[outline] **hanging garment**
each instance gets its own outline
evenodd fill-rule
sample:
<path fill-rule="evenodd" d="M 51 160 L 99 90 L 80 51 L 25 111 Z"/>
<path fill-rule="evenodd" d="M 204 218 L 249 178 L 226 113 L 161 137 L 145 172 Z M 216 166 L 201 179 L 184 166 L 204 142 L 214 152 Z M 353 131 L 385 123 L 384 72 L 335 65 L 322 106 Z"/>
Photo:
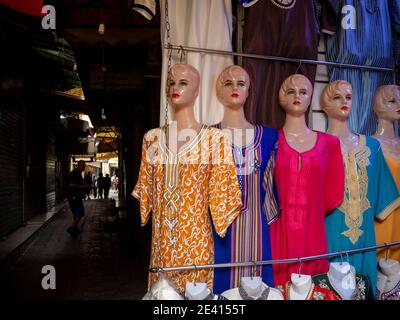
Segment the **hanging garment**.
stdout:
<path fill-rule="evenodd" d="M 278 133 L 272 129 L 256 125 L 254 129 L 254 138 L 248 146 L 239 147 L 232 144 L 232 151 L 242 195 L 243 206 L 240 214 L 228 230 L 225 237 L 221 238 L 214 231 L 215 263 L 243 262 L 266 260 L 271 259 L 268 219 L 263 208 L 263 201 L 276 202 L 272 190 L 267 191 L 263 181 L 264 174 L 273 174 L 273 166 L 268 166 L 277 141 Z M 229 268 L 218 268 L 214 270 L 214 291 L 220 293 L 239 286 L 241 277 L 250 277 L 255 271 L 258 276 L 262 277 L 263 282 L 273 287 L 272 266 L 257 266 L 254 271 L 251 267 Z"/>
<path fill-rule="evenodd" d="M 203 126 L 199 133 L 177 153 L 173 153 L 166 145 L 165 136 L 162 129 L 154 129 L 145 134 L 142 149 L 142 159 L 139 174 L 138 181 L 132 194 L 140 201 L 141 225 L 146 224 L 152 211 L 152 239 L 150 265 L 160 267 L 170 267 L 186 265 L 214 264 L 214 244 L 209 208 L 215 229 L 220 236 L 225 236 L 227 229 L 240 212 L 241 204 L 241 195 L 228 138 L 220 129 Z M 208 288 L 212 289 L 213 283 L 213 271 L 208 268 L 197 271 L 176 271 L 167 273 L 168 277 L 173 280 L 177 289 L 183 292 L 187 281 L 206 282 Z M 149 278 L 149 289 L 156 279 L 157 275 L 150 273 Z"/>
<path fill-rule="evenodd" d="M 279 0 L 265 0 L 257 2 L 246 10 L 245 21 L 243 33 L 243 53 L 317 60 L 318 50 L 318 32 L 319 32 L 316 7 L 314 1 L 307 1 L 291 0 L 287 1 Z M 252 89 L 246 102 L 246 117 L 250 122 L 264 125 L 275 128 L 280 128 L 284 125 L 285 114 L 278 104 L 278 94 L 281 83 L 291 74 L 300 73 L 306 75 L 313 83 L 315 78 L 316 66 L 309 64 L 300 65 L 288 62 L 243 58 L 243 66 L 250 75 Z M 338 25 L 337 14 L 334 10 L 336 0 L 322 1 L 321 28 L 325 32 L 334 32 Z"/>
<path fill-rule="evenodd" d="M 394 68 L 394 52 L 392 44 L 392 34 L 391 27 L 400 29 L 400 20 L 391 19 L 396 13 L 398 18 L 399 12 L 390 12 L 389 8 L 400 10 L 400 5 L 393 5 L 397 0 L 380 1 L 376 0 L 361 1 L 341 0 L 338 4 L 337 9 L 343 10 L 342 28 L 333 36 L 326 36 L 326 55 L 327 61 L 377 67 Z M 377 123 L 377 118 L 372 105 L 376 90 L 379 85 L 390 84 L 394 82 L 393 73 L 389 73 L 373 71 L 363 71 L 356 69 L 333 67 L 328 69 L 330 81 L 345 80 L 352 84 L 353 90 L 352 108 L 349 119 L 350 129 L 354 132 L 371 135 L 376 131 Z M 350 25 L 354 21 L 354 25 Z"/>
<path fill-rule="evenodd" d="M 373 296 L 374 297 L 370 279 L 366 276 L 357 272 L 355 276 L 356 282 L 355 289 L 352 296 L 350 300 L 373 300 Z M 331 281 L 328 273 L 321 273 L 323 274 L 316 275 L 312 277 L 315 284 L 320 287 L 329 290 L 339 297 L 342 300 L 346 300 L 341 295 L 339 290 L 334 287 L 333 281 Z"/>
<path fill-rule="evenodd" d="M 343 203 L 325 218 L 329 252 L 335 252 L 362 248 L 376 245 L 374 226 L 374 218 L 385 220 L 400 204 L 399 193 L 383 155 L 379 142 L 375 138 L 359 135 L 359 145 L 349 153 L 343 151 L 343 157 L 346 172 L 345 179 L 345 193 Z M 375 295 L 377 276 L 376 251 L 367 252 L 349 255 L 349 262 L 358 272 L 368 276 L 372 284 L 373 295 Z M 341 262 L 341 256 L 330 260 L 332 262 Z"/>
<path fill-rule="evenodd" d="M 232 6 L 230 0 L 223 0 L 219 1 L 209 0 L 169 0 L 168 5 L 171 45 L 186 46 L 228 51 L 232 51 Z M 198 122 L 211 125 L 220 122 L 223 116 L 223 107 L 216 97 L 215 88 L 215 82 L 222 70 L 233 64 L 233 58 L 230 56 L 189 52 L 184 56 L 182 62 L 190 64 L 198 70 L 201 76 L 200 93 L 195 105 L 195 116 Z M 168 66 L 168 50 L 163 48 L 163 61 L 161 83 L 160 110 L 160 124 L 164 125 L 166 99 L 165 86 L 167 82 Z M 160 0 L 161 14 L 161 32 L 162 46 L 167 45 L 167 33 L 165 29 L 165 0 Z M 172 65 L 181 61 L 181 52 L 172 50 Z M 171 109 L 169 112 L 168 117 L 170 121 L 175 119 Z"/>
<path fill-rule="evenodd" d="M 154 0 L 134 0 L 132 5 L 132 9 L 138 12 L 143 15 L 146 19 L 151 20 L 156 14 L 156 1 Z"/>
<path fill-rule="evenodd" d="M 270 227 L 271 246 L 273 259 L 299 258 L 327 253 L 327 244 L 324 219 L 325 215 L 339 205 L 343 201 L 344 187 L 344 168 L 339 139 L 326 133 L 317 132 L 317 139 L 314 147 L 308 151 L 300 153 L 288 145 L 284 132 L 279 130 L 278 150 L 275 169 L 275 177 L 277 185 L 280 204 L 282 212 L 280 217 Z M 292 273 L 299 273 L 299 263 L 273 265 L 274 285 L 283 285 L 289 281 Z M 301 263 L 301 274 L 312 275 L 328 271 L 328 260 L 315 260 Z"/>
<path fill-rule="evenodd" d="M 320 287 L 312 283 L 311 287 L 308 293 L 306 298 L 303 300 L 340 300 L 338 296 L 328 289 Z M 283 286 L 278 286 L 277 288 L 281 291 L 283 295 L 285 300 L 292 300 L 290 296 L 291 281 L 290 283 L 290 281 Z"/>
<path fill-rule="evenodd" d="M 375 224 L 374 224 L 376 236 L 376 244 L 382 244 L 391 242 L 400 241 L 400 208 L 398 208 L 390 215 L 383 221 L 379 221 L 375 220 Z M 388 148 L 384 143 L 381 143 L 382 150 L 386 161 L 388 165 L 396 184 L 399 191 L 400 191 L 400 147 L 397 152 L 394 152 Z M 388 247 L 390 248 L 380 249 L 377 252 L 378 258 L 385 257 L 399 261 L 400 261 L 400 246 Z"/>

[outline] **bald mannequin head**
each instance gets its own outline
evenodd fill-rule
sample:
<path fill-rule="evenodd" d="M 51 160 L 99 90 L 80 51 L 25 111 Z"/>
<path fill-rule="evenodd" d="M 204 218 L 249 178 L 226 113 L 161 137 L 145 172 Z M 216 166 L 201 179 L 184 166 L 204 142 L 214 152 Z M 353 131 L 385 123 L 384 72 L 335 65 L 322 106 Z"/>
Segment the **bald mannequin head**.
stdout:
<path fill-rule="evenodd" d="M 248 96 L 248 92 L 250 84 L 250 79 L 248 73 L 241 67 L 236 65 L 232 65 L 224 69 L 219 76 L 216 82 L 216 94 L 219 101 L 225 106 L 233 108 L 238 108 L 243 107 Z"/>
<path fill-rule="evenodd" d="M 313 89 L 312 85 L 309 79 L 303 75 L 298 74 L 294 74 L 285 79 L 280 88 L 279 93 L 279 102 L 280 106 L 284 109 L 286 113 L 296 116 L 303 115 L 307 110 L 311 102 L 312 95 Z"/>
<path fill-rule="evenodd" d="M 337 80 L 330 83 L 324 88 L 320 98 L 320 102 L 322 110 L 326 112 L 329 117 L 341 120 L 346 120 L 350 113 L 352 105 L 352 85 L 348 82 L 344 80 Z"/>
<path fill-rule="evenodd" d="M 168 79 L 167 86 L 168 97 L 172 106 L 178 108 L 188 106 L 193 106 L 197 97 L 199 93 L 200 76 L 198 71 L 192 66 L 187 64 L 176 64 L 171 67 L 170 74 L 170 78 Z"/>
<path fill-rule="evenodd" d="M 378 116 L 378 118 L 383 119 L 390 121 L 396 121 L 400 120 L 400 86 L 392 85 L 383 85 L 378 88 L 375 94 L 374 103 L 373 107 L 375 112 Z"/>

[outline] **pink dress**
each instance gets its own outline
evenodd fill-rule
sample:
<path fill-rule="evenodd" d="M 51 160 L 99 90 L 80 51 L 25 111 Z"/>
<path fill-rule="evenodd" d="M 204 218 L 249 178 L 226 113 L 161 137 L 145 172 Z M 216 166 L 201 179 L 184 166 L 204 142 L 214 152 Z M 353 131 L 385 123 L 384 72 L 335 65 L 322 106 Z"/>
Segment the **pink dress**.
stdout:
<path fill-rule="evenodd" d="M 286 140 L 284 133 L 281 129 L 279 132 L 278 151 L 275 170 L 275 177 L 277 185 L 281 210 L 281 216 L 270 227 L 272 258 L 276 259 L 299 258 L 327 253 L 327 243 L 324 217 L 342 203 L 344 195 L 344 167 L 339 139 L 329 134 L 317 132 L 317 139 L 315 145 L 312 149 L 301 153 L 290 147 Z M 281 264 L 273 264 L 274 282 L 275 286 L 284 284 L 290 280 L 290 274 L 295 273 L 314 275 L 328 271 L 328 261 L 325 259 L 299 263 Z"/>

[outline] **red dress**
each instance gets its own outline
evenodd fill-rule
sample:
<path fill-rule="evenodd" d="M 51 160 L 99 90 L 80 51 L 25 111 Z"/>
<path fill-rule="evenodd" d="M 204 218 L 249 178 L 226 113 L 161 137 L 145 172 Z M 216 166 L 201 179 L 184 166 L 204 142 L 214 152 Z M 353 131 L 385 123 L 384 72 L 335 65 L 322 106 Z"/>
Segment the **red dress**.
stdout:
<path fill-rule="evenodd" d="M 317 139 L 314 147 L 308 151 L 300 153 L 288 145 L 284 134 L 281 129 L 279 132 L 278 151 L 275 170 L 275 177 L 278 190 L 281 212 L 281 216 L 270 227 L 272 258 L 276 259 L 299 258 L 327 253 L 327 243 L 324 217 L 342 203 L 344 195 L 344 167 L 339 139 L 329 134 L 317 132 Z M 314 275 L 328 271 L 328 261 L 326 259 L 303 262 L 300 267 L 298 263 L 280 264 L 273 265 L 274 285 L 282 285 L 289 281 L 291 273 L 299 273 L 309 275 Z"/>
<path fill-rule="evenodd" d="M 327 289 L 318 286 L 313 283 L 309 291 L 305 300 L 340 300 L 340 298 L 331 291 Z M 291 282 L 287 282 L 285 286 L 284 287 L 280 286 L 276 287 L 282 292 L 285 300 L 292 300 L 290 297 L 290 292 Z"/>

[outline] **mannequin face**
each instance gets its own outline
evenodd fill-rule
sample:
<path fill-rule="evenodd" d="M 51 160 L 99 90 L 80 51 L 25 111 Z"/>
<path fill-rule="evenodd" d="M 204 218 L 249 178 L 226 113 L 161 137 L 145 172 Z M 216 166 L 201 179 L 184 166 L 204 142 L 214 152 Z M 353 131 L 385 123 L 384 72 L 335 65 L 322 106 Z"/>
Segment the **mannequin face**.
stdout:
<path fill-rule="evenodd" d="M 386 85 L 378 88 L 375 98 L 374 105 L 374 110 L 379 118 L 391 121 L 400 121 L 400 87 L 393 85 Z"/>
<path fill-rule="evenodd" d="M 179 108 L 189 106 L 193 106 L 199 92 L 199 87 L 200 77 L 198 71 L 193 67 L 189 65 L 185 64 L 175 64 L 171 69 L 170 78 L 168 82 L 168 97 L 171 104 L 174 108 Z"/>
<path fill-rule="evenodd" d="M 295 116 L 299 116 L 304 114 L 307 110 L 311 102 L 312 92 L 312 87 L 311 83 L 305 76 L 296 74 L 289 77 L 285 80 L 281 86 L 279 93 L 279 103 L 286 113 Z"/>
<path fill-rule="evenodd" d="M 223 71 L 218 78 L 216 84 L 216 94 L 218 99 L 224 106 L 234 108 L 239 108 L 243 107 L 248 96 L 248 92 L 250 83 L 249 77 L 246 71 L 242 68 L 238 66 L 230 66 Z"/>
<path fill-rule="evenodd" d="M 323 92 L 321 96 L 321 105 L 322 109 L 326 112 L 329 117 L 341 120 L 347 120 L 351 110 L 352 104 L 352 88 L 351 84 L 346 81 L 339 80 L 331 83 L 327 85 Z"/>

